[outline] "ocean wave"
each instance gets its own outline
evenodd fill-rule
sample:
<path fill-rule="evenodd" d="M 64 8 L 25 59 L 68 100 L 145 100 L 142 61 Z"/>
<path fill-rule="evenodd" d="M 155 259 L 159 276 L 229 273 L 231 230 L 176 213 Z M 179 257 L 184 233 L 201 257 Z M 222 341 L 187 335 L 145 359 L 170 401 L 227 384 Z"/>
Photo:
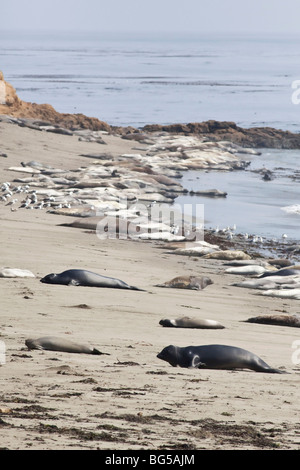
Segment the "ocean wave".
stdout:
<path fill-rule="evenodd" d="M 176 81 L 172 80 L 144 80 L 140 83 L 144 84 L 159 85 L 163 85 L 186 86 L 207 86 L 214 87 L 212 86 L 219 87 L 259 87 L 262 85 L 255 85 L 250 83 L 232 82 L 223 82 L 215 81 L 207 80 L 209 81 L 203 80 L 194 80 L 190 81 L 184 80 L 180 80 Z"/>
<path fill-rule="evenodd" d="M 299 214 L 300 216 L 300 204 L 294 204 L 296 205 L 284 206 L 286 207 L 281 207 L 281 211 L 282 210 L 289 214 Z"/>

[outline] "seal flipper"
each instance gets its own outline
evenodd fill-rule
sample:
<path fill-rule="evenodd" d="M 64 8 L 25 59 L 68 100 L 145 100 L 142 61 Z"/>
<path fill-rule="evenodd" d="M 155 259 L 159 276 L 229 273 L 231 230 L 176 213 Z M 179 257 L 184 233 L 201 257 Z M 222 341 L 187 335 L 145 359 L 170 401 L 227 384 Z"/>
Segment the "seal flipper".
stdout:
<path fill-rule="evenodd" d="M 104 353 L 100 351 L 95 348 L 92 350 L 92 354 L 95 355 L 111 355 L 108 353 Z"/>
<path fill-rule="evenodd" d="M 79 281 L 72 279 L 71 279 L 68 284 L 70 287 L 70 285 L 73 286 L 79 286 L 81 285 Z"/>
<path fill-rule="evenodd" d="M 43 347 L 40 345 L 28 346 L 30 345 L 26 344 L 28 348 L 28 350 L 38 350 L 43 351 L 45 350 L 44 347 Z"/>
<path fill-rule="evenodd" d="M 129 286 L 129 289 L 132 290 L 141 291 L 146 292 L 146 290 L 133 286 Z"/>
<path fill-rule="evenodd" d="M 201 361 L 199 356 L 197 355 L 195 355 L 192 360 L 191 363 L 190 367 L 195 368 L 205 368 L 206 366 L 206 364 L 202 362 Z"/>
<path fill-rule="evenodd" d="M 289 374 L 289 372 L 283 370 L 272 368 L 268 368 L 270 369 L 261 370 L 257 370 L 257 372 L 273 373 L 282 374 Z"/>

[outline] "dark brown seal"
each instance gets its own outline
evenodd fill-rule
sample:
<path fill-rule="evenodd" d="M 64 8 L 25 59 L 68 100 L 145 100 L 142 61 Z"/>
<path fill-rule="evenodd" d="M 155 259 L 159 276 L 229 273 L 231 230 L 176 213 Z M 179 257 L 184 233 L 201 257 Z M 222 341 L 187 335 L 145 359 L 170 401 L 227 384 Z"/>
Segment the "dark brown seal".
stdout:
<path fill-rule="evenodd" d="M 282 314 L 265 314 L 267 315 L 262 315 L 255 317 L 249 318 L 246 322 L 265 324 L 274 325 L 284 326 L 295 327 L 299 327 L 300 329 L 300 315 L 294 314 L 296 315 Z"/>

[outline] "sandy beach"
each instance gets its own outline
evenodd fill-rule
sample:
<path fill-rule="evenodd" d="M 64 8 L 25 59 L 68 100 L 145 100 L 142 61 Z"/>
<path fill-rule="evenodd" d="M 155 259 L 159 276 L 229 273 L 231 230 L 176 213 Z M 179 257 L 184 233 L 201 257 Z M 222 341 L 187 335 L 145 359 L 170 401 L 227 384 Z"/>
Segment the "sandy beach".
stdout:
<path fill-rule="evenodd" d="M 175 256 L 162 241 L 99 239 L 93 231 L 60 225 L 72 221 L 75 217 L 53 214 L 46 210 L 13 210 L 1 202 L 1 266 L 31 270 L 36 278 L 0 278 L 2 304 L 0 338 L 6 346 L 5 363 L 0 366 L 0 432 L 2 449 L 19 450 L 97 449 L 104 450 L 162 450 L 298 449 L 300 428 L 298 416 L 299 386 L 299 365 L 292 363 L 293 342 L 300 339 L 299 329 L 285 326 L 254 324 L 245 322 L 249 317 L 272 313 L 299 314 L 299 300 L 264 297 L 254 290 L 232 286 L 241 276 L 225 273 L 224 261 L 191 256 Z M 66 170 L 73 170 L 87 165 L 87 159 L 83 154 L 105 152 L 115 156 L 136 153 L 143 154 L 143 144 L 128 140 L 116 135 L 104 135 L 105 147 L 98 143 L 81 141 L 75 135 L 61 135 L 0 122 L 0 152 L 8 155 L 0 158 L 0 182 L 12 181 L 19 175 L 8 167 L 21 167 L 21 162 L 33 160 Z M 217 343 L 241 347 L 255 353 L 274 368 L 280 368 L 289 374 L 268 374 L 245 370 L 207 370 L 175 368 L 155 357 L 168 344 L 180 346 L 212 344 Z M 58 273 L 71 268 L 80 268 L 121 279 L 146 291 L 53 285 L 38 282 L 47 273 Z M 26 338 L 53 335 L 88 344 L 107 354 L 98 356 L 49 351 L 28 350 L 25 345 Z M 219 330 L 164 328 L 158 322 L 163 318 L 177 318 L 183 316 L 207 318 L 221 322 L 226 327 Z M 180 289 L 166 289 L 154 286 L 181 275 L 205 275 L 213 279 L 213 284 L 200 291 Z"/>

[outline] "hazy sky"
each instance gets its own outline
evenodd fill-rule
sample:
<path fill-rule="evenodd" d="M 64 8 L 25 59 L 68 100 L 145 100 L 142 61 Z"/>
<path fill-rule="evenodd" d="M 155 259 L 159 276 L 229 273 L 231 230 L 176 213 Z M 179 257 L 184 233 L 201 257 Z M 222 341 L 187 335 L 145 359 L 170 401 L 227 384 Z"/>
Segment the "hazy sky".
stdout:
<path fill-rule="evenodd" d="M 1 29 L 30 30 L 75 30 L 82 31 L 86 30 L 120 32 L 203 32 L 270 33 L 300 33 L 300 0 L 145 0 L 9 0 L 1 3 Z"/>

